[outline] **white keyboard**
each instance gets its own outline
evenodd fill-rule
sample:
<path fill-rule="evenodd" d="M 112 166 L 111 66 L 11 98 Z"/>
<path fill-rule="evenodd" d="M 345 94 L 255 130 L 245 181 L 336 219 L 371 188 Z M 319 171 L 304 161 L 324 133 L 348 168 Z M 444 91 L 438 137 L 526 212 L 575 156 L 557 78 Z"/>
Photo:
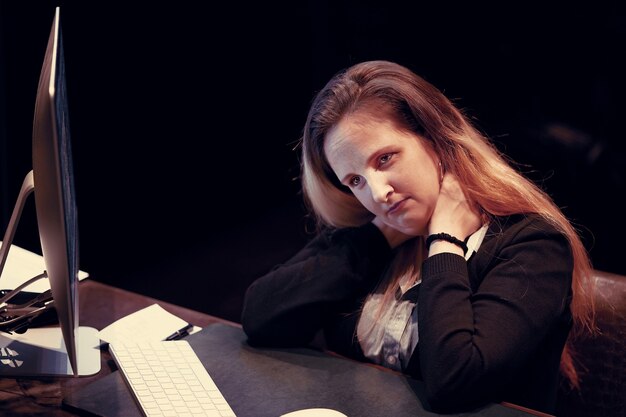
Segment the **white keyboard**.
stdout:
<path fill-rule="evenodd" d="M 124 377 L 141 409 L 147 417 L 158 416 L 192 416 L 237 417 L 187 341 L 183 340 L 169 341 L 129 343 L 109 343 L 109 350 Z"/>

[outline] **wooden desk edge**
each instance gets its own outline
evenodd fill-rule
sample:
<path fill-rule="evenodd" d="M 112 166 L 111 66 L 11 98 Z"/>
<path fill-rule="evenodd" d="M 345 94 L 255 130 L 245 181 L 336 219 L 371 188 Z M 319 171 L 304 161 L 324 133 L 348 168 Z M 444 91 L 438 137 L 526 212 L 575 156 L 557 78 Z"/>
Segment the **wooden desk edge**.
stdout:
<path fill-rule="evenodd" d="M 556 417 L 552 414 L 549 414 L 535 410 L 531 409 L 511 403 L 507 402 L 501 402 L 500 404 L 507 407 L 520 410 L 532 415 L 540 417 Z"/>

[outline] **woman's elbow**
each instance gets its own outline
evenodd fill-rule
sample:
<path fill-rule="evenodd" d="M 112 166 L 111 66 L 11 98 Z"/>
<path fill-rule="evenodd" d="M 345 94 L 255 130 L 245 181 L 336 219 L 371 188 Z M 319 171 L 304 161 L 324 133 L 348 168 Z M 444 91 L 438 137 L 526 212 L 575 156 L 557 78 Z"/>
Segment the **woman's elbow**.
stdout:
<path fill-rule="evenodd" d="M 257 317 L 249 317 L 244 314 L 242 317 L 242 327 L 250 345 L 260 347 L 280 347 L 284 348 L 305 346 L 311 341 L 313 337 L 307 329 L 308 328 L 288 317 L 274 317 L 270 320 L 262 320 Z"/>
<path fill-rule="evenodd" d="M 242 329 L 246 335 L 248 344 L 255 346 L 272 346 L 278 338 L 272 326 L 267 321 L 259 319 L 258 315 L 250 314 L 244 309 L 241 318 Z"/>

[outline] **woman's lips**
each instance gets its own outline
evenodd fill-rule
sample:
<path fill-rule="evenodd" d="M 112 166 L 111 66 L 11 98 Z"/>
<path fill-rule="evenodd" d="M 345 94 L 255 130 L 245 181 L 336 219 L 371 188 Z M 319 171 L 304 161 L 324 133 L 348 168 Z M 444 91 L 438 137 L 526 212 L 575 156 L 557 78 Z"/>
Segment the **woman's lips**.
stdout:
<path fill-rule="evenodd" d="M 388 215 L 391 215 L 397 212 L 404 206 L 406 201 L 409 199 L 407 198 L 405 198 L 391 205 L 387 212 Z"/>

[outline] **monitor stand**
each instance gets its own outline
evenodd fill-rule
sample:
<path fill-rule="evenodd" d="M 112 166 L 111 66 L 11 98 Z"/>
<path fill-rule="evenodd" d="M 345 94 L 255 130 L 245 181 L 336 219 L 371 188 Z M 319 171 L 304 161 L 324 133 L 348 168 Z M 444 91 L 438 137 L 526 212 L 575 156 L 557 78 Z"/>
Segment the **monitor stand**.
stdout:
<path fill-rule="evenodd" d="M 24 179 L 16 203 L 3 238 L 2 243 L 0 246 L 0 277 L 1 277 L 13 240 L 23 209 L 28 198 L 35 188 L 33 171 L 31 169 Z"/>
<path fill-rule="evenodd" d="M 77 354 L 78 373 L 74 375 L 65 346 L 61 329 L 57 327 L 30 328 L 24 334 L 12 334 L 0 333 L 0 377 L 30 377 L 53 376 L 89 376 L 97 373 L 101 370 L 100 340 L 98 332 L 95 328 L 80 326 L 76 329 L 76 339 L 78 343 Z"/>
<path fill-rule="evenodd" d="M 69 355 L 67 351 L 61 326 L 52 327 L 30 328 L 23 333 L 13 332 L 9 333 L 0 331 L 0 377 L 80 376 L 95 375 L 101 369 L 99 332 L 94 328 L 81 326 L 75 327 L 74 334 L 77 345 L 76 360 L 78 371 L 73 373 Z M 25 177 L 7 229 L 0 247 L 0 279 L 2 274 L 19 220 L 24 206 L 27 199 L 34 189 L 33 171 L 30 171 Z"/>

